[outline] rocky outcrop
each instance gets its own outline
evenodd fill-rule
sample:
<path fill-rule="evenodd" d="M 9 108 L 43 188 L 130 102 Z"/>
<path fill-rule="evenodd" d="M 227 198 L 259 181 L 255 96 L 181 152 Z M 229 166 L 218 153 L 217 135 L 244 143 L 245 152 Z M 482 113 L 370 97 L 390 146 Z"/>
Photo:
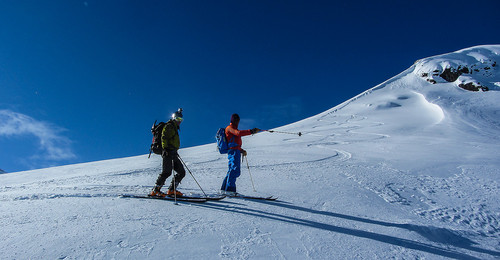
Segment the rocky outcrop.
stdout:
<path fill-rule="evenodd" d="M 457 69 L 450 68 L 446 68 L 439 76 L 448 82 L 455 82 L 459 77 L 461 75 L 465 73 L 469 73 L 469 69 L 466 67 L 459 66 Z"/>
<path fill-rule="evenodd" d="M 443 69 L 436 69 L 431 72 L 423 72 L 419 75 L 424 78 L 429 82 L 433 84 L 440 82 L 454 82 L 459 87 L 466 90 L 471 91 L 488 91 L 491 89 L 489 87 L 473 79 L 475 74 L 481 74 L 483 77 L 493 73 L 489 72 L 497 67 L 497 62 L 492 60 L 482 62 L 472 65 L 459 65 L 454 68 L 452 64 Z"/>
<path fill-rule="evenodd" d="M 473 91 L 489 91 L 489 88 L 485 86 L 477 85 L 476 85 L 472 82 L 468 82 L 470 83 L 462 84 L 458 84 L 459 87 L 466 90 Z"/>

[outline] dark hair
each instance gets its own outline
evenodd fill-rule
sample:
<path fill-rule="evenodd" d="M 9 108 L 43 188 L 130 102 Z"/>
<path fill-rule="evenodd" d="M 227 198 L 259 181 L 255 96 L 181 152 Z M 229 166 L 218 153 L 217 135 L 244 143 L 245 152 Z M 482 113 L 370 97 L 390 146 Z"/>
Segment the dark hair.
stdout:
<path fill-rule="evenodd" d="M 234 124 L 235 123 L 240 121 L 240 119 L 239 115 L 235 113 L 236 114 L 232 114 L 231 119 L 231 121 L 230 122 Z"/>

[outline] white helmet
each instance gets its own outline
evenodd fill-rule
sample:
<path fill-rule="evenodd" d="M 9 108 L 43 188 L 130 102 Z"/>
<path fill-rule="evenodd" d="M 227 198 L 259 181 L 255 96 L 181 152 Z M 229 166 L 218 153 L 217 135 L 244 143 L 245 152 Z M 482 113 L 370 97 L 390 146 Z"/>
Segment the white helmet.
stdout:
<path fill-rule="evenodd" d="M 183 113 L 182 115 L 183 109 L 181 108 L 180 107 L 177 111 L 172 114 L 172 119 L 176 121 L 181 122 L 183 121 Z"/>

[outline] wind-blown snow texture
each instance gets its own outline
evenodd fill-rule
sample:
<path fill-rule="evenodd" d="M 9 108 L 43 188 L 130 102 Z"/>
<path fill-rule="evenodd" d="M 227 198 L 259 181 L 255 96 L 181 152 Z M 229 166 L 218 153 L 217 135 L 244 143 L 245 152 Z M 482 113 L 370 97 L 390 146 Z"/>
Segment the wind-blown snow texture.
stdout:
<path fill-rule="evenodd" d="M 422 74 L 457 66 L 499 62 L 500 45 L 475 47 L 448 54 L 420 60 L 401 74 L 323 113 L 275 130 L 291 132 L 303 132 L 303 136 L 274 133 L 262 133 L 243 139 L 257 193 L 278 196 L 280 200 L 275 202 L 247 200 L 232 198 L 202 204 L 174 203 L 168 201 L 119 198 L 118 194 L 145 194 L 150 190 L 161 168 L 160 158 L 142 156 L 0 175 L 0 259 L 142 259 L 146 258 L 199 259 L 403 259 L 424 258 L 491 259 L 500 258 L 500 159 L 500 74 L 498 66 L 492 67 L 485 73 L 474 73 L 460 76 L 459 82 L 474 81 L 489 86 L 490 92 L 473 92 L 457 87 L 457 82 L 439 81 L 432 85 Z M 215 144 L 181 149 L 180 154 L 205 191 L 216 193 L 226 172 L 226 158 L 215 151 Z M 237 183 L 239 192 L 254 195 L 248 170 L 243 162 L 242 174 Z M 185 192 L 201 193 L 189 173 L 179 189 Z"/>

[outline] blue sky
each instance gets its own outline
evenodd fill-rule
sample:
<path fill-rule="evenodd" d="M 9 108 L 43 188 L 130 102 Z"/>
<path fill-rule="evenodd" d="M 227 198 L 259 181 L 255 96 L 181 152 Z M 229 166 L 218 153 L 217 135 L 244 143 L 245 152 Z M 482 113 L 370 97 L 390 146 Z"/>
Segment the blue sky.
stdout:
<path fill-rule="evenodd" d="M 0 168 L 8 172 L 146 154 L 151 140 L 150 128 L 155 119 L 166 121 L 178 107 L 184 108 L 184 121 L 181 127 L 181 146 L 187 147 L 211 143 L 218 128 L 226 126 L 232 113 L 239 113 L 242 118 L 241 128 L 257 127 L 268 129 L 291 123 L 324 111 L 402 72 L 418 59 L 483 44 L 500 44 L 500 1 L 495 1 L 204 1 L 67 1 L 12 1 L 0 1 Z"/>

